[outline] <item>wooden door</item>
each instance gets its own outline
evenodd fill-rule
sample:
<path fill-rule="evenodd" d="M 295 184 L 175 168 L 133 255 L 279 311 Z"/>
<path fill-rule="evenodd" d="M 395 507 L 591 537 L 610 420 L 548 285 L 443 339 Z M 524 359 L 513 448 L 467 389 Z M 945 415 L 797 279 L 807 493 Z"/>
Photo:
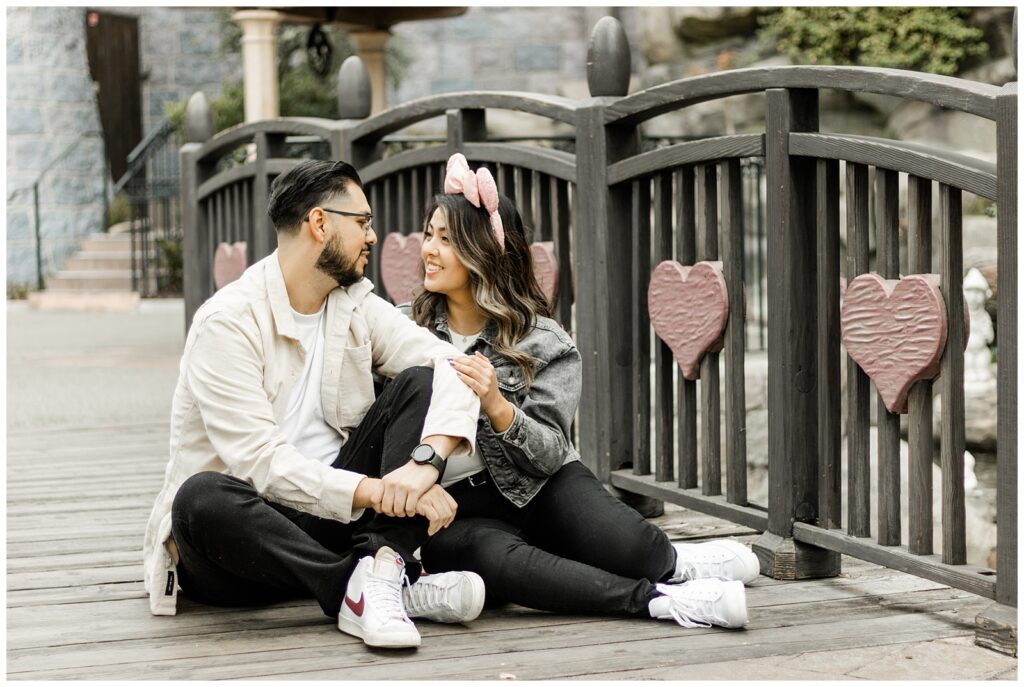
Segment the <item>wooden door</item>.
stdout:
<path fill-rule="evenodd" d="M 142 139 L 141 101 L 141 87 L 138 38 L 138 22 L 136 18 L 88 9 L 85 14 L 87 52 L 91 77 L 96 87 L 106 152 L 112 178 L 115 182 L 125 173 L 127 156 Z"/>

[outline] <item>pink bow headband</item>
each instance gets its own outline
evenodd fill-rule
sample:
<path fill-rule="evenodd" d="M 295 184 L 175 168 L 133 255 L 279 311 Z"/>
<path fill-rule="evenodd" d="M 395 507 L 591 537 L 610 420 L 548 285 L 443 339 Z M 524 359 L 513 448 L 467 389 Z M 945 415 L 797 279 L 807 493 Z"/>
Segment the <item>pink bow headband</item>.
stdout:
<path fill-rule="evenodd" d="M 495 181 L 488 169 L 482 167 L 474 173 L 469 167 L 468 162 L 463 154 L 457 153 L 450 157 L 447 163 L 447 171 L 443 190 L 447 194 L 462 194 L 474 207 L 481 208 L 481 202 L 488 213 L 494 234 L 503 251 L 505 246 L 503 225 L 498 211 L 499 197 Z"/>

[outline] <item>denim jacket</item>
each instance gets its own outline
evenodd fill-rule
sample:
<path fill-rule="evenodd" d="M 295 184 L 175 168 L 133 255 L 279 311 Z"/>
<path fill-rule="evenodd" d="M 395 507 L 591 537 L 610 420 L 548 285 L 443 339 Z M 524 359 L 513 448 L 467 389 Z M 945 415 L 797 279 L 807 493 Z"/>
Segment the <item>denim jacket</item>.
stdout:
<path fill-rule="evenodd" d="M 489 322 L 466 354 L 478 351 L 487 356 L 494 367 L 500 392 L 514 407 L 514 420 L 505 432 L 497 433 L 482 410 L 478 419 L 477 446 L 481 458 L 500 492 L 518 507 L 523 507 L 538 493 L 548 479 L 565 464 L 581 458 L 569 438 L 581 391 L 581 357 L 570 336 L 553 319 L 538 317 L 535 325 L 517 345 L 516 349 L 530 354 L 535 360 L 533 384 L 528 388 L 519 367 L 496 352 L 492 346 L 498 330 L 494 322 Z M 451 342 L 446 305 L 441 301 L 428 328 L 441 339 Z M 399 309 L 411 316 L 410 305 L 401 305 Z"/>

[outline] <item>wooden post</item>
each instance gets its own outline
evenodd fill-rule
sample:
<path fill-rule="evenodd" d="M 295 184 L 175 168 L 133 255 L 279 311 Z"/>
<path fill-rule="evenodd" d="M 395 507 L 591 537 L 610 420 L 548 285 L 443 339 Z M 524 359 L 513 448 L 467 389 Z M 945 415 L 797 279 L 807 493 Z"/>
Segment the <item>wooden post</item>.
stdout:
<path fill-rule="evenodd" d="M 183 287 L 185 302 L 185 321 L 186 333 L 189 328 L 196 311 L 212 290 L 213 258 L 207 234 L 205 215 L 199 208 L 197 196 L 199 181 L 199 167 L 198 152 L 201 147 L 201 143 L 186 143 L 180 150 L 180 185 L 183 239 Z"/>
<path fill-rule="evenodd" d="M 580 449 L 583 460 L 606 485 L 611 471 L 632 460 L 633 434 L 633 405 L 630 390 L 633 355 L 630 329 L 622 324 L 632 321 L 630 270 L 633 248 L 628 228 L 631 214 L 631 195 L 628 183 L 609 188 L 607 172 L 608 165 L 640 152 L 639 128 L 635 125 L 607 126 L 604 121 L 604 107 L 627 93 L 628 79 L 621 80 L 622 64 L 629 75 L 629 49 L 621 24 L 609 17 L 595 25 L 588 53 L 588 82 L 596 95 L 579 106 L 576 135 L 577 166 L 576 211 L 574 222 L 574 270 L 577 281 L 577 339 L 583 361 L 583 390 L 580 407 Z M 613 491 L 645 516 L 663 512 L 663 504 L 655 499 Z"/>
<path fill-rule="evenodd" d="M 789 155 L 789 133 L 818 130 L 818 92 L 805 89 L 768 89 L 767 93 L 766 154 L 768 197 L 768 224 L 778 237 L 768 244 L 768 306 L 770 317 L 768 355 L 769 510 L 767 531 L 754 543 L 753 550 L 760 560 L 762 573 L 781 580 L 833 576 L 840 572 L 840 554 L 797 542 L 792 537 L 794 522 L 816 523 L 818 519 L 817 314 L 816 263 L 816 166 L 814 160 Z"/>
<path fill-rule="evenodd" d="M 464 152 L 464 143 L 469 142 L 486 140 L 486 131 L 485 110 L 479 109 L 471 109 L 465 110 L 454 109 L 446 111 L 447 135 L 447 153 L 449 157 L 458 152 Z"/>
<path fill-rule="evenodd" d="M 1017 384 L 1017 303 L 1015 295 L 1017 291 L 1017 126 L 1018 96 L 1017 82 L 1005 85 L 998 102 L 997 125 L 997 272 L 999 297 L 997 306 L 999 335 L 997 382 L 997 521 L 996 602 L 977 616 L 975 640 L 977 644 L 1016 656 L 1018 620 L 1017 615 Z"/>
<path fill-rule="evenodd" d="M 209 239 L 205 213 L 200 211 L 198 197 L 198 186 L 214 173 L 209 164 L 200 162 L 199 151 L 203 143 L 213 135 L 214 124 L 212 110 L 206 96 L 201 92 L 196 92 L 189 99 L 185 114 L 188 143 L 181 147 L 179 155 L 181 211 L 181 220 L 183 232 L 183 287 L 185 303 L 185 327 L 187 332 L 197 309 L 213 291 L 213 252 L 212 243 Z"/>

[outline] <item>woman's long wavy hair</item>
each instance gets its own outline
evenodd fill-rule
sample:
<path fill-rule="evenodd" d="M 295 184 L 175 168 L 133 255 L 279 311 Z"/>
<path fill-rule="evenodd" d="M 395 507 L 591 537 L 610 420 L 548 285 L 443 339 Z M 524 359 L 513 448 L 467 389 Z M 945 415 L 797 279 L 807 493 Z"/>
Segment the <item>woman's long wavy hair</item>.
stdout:
<path fill-rule="evenodd" d="M 505 247 L 503 251 L 495 236 L 486 210 L 474 207 L 462 194 L 437 194 L 428 205 L 423 225 L 425 229 L 435 211 L 440 207 L 446 220 L 446 234 L 454 252 L 469 271 L 470 289 L 475 302 L 488 319 L 495 322 L 498 331 L 493 345 L 497 353 L 519 366 L 528 385 L 533 383 L 534 361 L 531 355 L 516 350 L 515 346 L 535 324 L 538 315 L 551 317 L 551 310 L 535 278 L 531 254 L 522 220 L 513 202 L 503 195 L 499 197 L 499 210 L 505 234 Z M 424 290 L 413 300 L 412 313 L 417 325 L 428 326 L 432 322 L 438 304 L 445 299 L 445 295 Z"/>

